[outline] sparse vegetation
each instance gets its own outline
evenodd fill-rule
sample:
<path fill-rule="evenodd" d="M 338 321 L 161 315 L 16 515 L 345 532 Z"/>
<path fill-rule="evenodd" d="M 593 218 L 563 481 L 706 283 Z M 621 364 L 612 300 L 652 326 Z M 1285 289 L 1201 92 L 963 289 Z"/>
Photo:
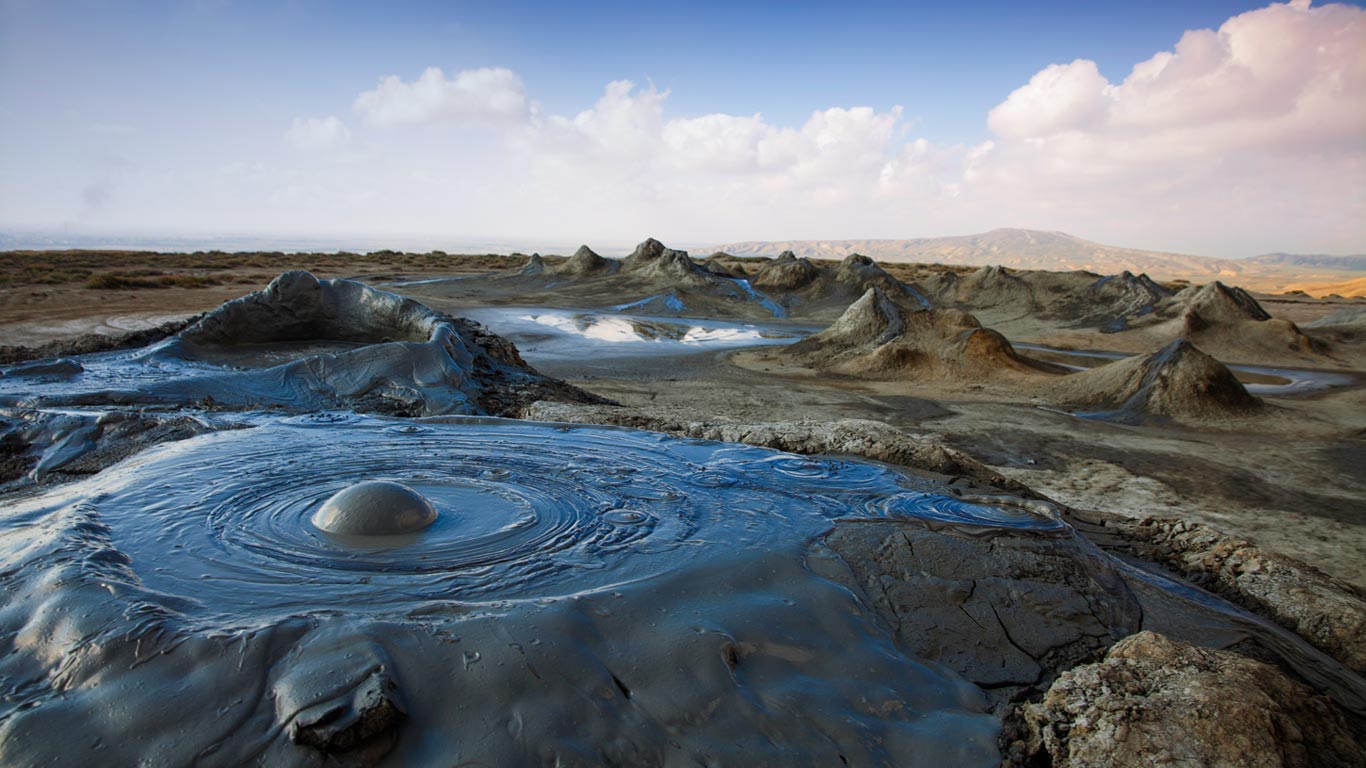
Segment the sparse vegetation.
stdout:
<path fill-rule="evenodd" d="M 187 253 L 165 253 L 134 251 L 67 250 L 59 251 L 0 251 L 0 287 L 77 284 L 96 290 L 174 288 L 200 288 L 217 285 L 265 282 L 275 275 L 291 269 L 305 269 L 321 276 L 372 274 L 469 274 L 518 267 L 526 258 L 493 254 L 464 255 L 441 252 L 409 253 L 387 250 L 363 254 L 349 252 L 325 253 L 241 252 L 206 251 Z"/>
<path fill-rule="evenodd" d="M 130 289 L 158 289 L 175 287 L 186 288 L 202 288 L 222 284 L 223 280 L 211 276 L 184 274 L 162 275 L 144 269 L 132 272 L 114 272 L 93 274 L 85 282 L 85 287 L 90 289 L 105 290 Z"/>

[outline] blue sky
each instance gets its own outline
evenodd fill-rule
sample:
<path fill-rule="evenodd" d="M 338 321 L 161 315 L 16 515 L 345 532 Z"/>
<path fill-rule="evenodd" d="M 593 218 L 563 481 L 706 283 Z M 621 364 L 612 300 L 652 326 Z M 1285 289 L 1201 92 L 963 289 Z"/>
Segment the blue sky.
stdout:
<path fill-rule="evenodd" d="M 1057 228 L 1120 244 L 1227 255 L 1276 250 L 1363 250 L 1363 178 L 1359 80 L 1347 80 L 1343 115 L 1326 136 L 1307 122 L 1284 127 L 1293 108 L 1257 118 L 1281 132 L 1247 128 L 1246 113 L 1362 69 L 1360 7 L 1265 9 L 1263 4 L 1214 2 L 915 4 L 600 3 L 68 2 L 0 0 L 0 228 L 64 231 L 270 234 L 639 239 L 650 226 L 691 242 L 768 238 L 930 236 L 1009 225 Z M 389 75 L 411 84 L 432 66 L 453 82 L 461 72 L 500 67 L 526 102 L 521 118 L 490 115 L 466 104 L 391 124 L 357 107 L 357 99 Z M 1204 67 L 1183 83 L 1170 66 L 1164 91 L 1115 91 L 1136 65 L 1175 49 L 1187 30 L 1216 30 L 1229 59 L 1176 52 Z M 1228 117 L 1175 113 L 1134 143 L 1140 119 L 1122 112 L 1146 97 L 1156 113 L 1185 98 L 1209 100 L 1192 82 L 1228 78 Z M 1235 73 L 1249 51 L 1285 58 L 1269 41 L 1294 38 L 1300 61 L 1289 84 L 1275 72 L 1250 85 Z M 608 82 L 634 82 L 613 127 L 569 124 L 587 111 L 600 115 Z M 1232 157 L 1213 140 L 1204 156 L 1183 152 L 1201 126 L 1213 137 L 1248 130 Z M 1095 66 L 1053 71 L 1001 118 L 990 114 L 1052 65 L 1069 66 L 1081 59 Z M 740 119 L 762 114 L 762 125 L 699 125 L 686 120 L 720 114 Z M 1212 192 L 1235 189 L 1236 210 L 1212 218 Z M 726 141 L 725 158 L 695 164 L 696 148 Z M 869 107 L 865 113 L 810 125 L 814 113 Z M 1337 55 L 1316 54 L 1319 38 L 1337 40 Z M 1251 11 L 1250 31 L 1220 27 Z M 1311 174 L 1287 152 L 1319 163 Z M 1100 167 L 1113 171 L 1110 180 L 1091 178 Z M 802 147 L 783 131 L 806 134 Z M 372 195 L 340 193 L 375 186 Z"/>

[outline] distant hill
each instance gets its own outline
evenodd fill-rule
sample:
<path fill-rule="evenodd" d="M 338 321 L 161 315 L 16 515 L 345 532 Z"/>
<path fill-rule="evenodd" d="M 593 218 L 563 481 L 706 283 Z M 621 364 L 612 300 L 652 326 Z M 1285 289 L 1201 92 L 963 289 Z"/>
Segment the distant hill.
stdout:
<path fill-rule="evenodd" d="M 1320 268 L 1345 271 L 1366 271 L 1366 254 L 1358 255 L 1291 254 L 1285 253 L 1272 253 L 1248 258 L 1247 262 L 1265 265 L 1276 265 Z"/>
<path fill-rule="evenodd" d="M 1096 243 L 1061 232 L 1018 229 L 998 229 L 974 235 L 908 239 L 753 241 L 724 244 L 715 249 L 739 256 L 775 256 L 788 249 L 801 258 L 839 259 L 856 252 L 886 263 L 933 263 L 974 266 L 999 265 L 1010 268 L 1057 271 L 1084 270 L 1100 274 L 1145 273 L 1158 280 L 1221 281 L 1236 283 L 1255 290 L 1278 292 L 1288 283 L 1322 278 L 1323 282 L 1345 279 L 1355 272 L 1366 272 L 1366 257 L 1300 256 L 1276 253 L 1247 259 L 1225 259 L 1136 249 Z"/>
<path fill-rule="evenodd" d="M 1284 286 L 1285 291 L 1299 290 L 1316 297 L 1321 297 L 1334 294 L 1345 297 L 1366 297 L 1366 277 L 1334 282 L 1290 282 Z"/>

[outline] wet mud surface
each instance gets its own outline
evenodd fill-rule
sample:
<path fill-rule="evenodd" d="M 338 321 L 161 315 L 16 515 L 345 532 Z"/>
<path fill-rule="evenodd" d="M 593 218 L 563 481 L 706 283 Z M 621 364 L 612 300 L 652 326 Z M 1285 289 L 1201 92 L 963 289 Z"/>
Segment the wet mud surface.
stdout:
<path fill-rule="evenodd" d="M 339 414 L 299 417 L 246 430 L 218 433 L 154 449 L 88 482 L 75 484 L 10 509 L 21 518 L 58 514 L 63 507 L 79 506 L 103 521 L 113 547 L 127 557 L 143 586 L 190 602 L 180 612 L 205 626 L 260 625 L 313 610 L 402 615 L 432 599 L 480 601 L 550 597 L 598 589 L 680 570 L 727 548 L 753 552 L 814 536 L 834 517 L 901 515 L 939 522 L 1037 529 L 1060 528 L 1062 522 L 1017 507 L 974 504 L 914 488 L 911 480 L 872 465 L 814 460 L 752 448 L 666 438 L 651 433 L 504 421 L 398 423 Z M 428 499 L 438 510 L 436 521 L 419 533 L 343 541 L 310 520 L 327 498 L 360 482 L 397 481 Z"/>
<path fill-rule="evenodd" d="M 988 497 L 974 502 L 875 464 L 827 460 L 638 431 L 477 419 L 452 421 L 376 419 L 347 414 L 302 416 L 154 448 L 89 480 L 64 485 L 10 506 L 0 529 L 15 646 L 2 665 L 8 689 L 0 737 L 11 765 L 40 762 L 69 718 L 91 716 L 117 691 L 152 698 L 85 723 L 85 732 L 105 743 L 112 760 L 132 747 L 126 734 L 155 730 L 169 713 L 167 688 L 199 687 L 175 672 L 183 662 L 201 666 L 196 679 L 216 686 L 193 693 L 245 718 L 273 697 L 293 744 L 277 742 L 270 732 L 190 733 L 179 744 L 141 745 L 173 763 L 206 749 L 224 761 L 247 756 L 306 762 L 313 753 L 293 745 L 350 751 L 305 713 L 340 696 L 359 723 L 368 717 L 405 722 L 405 737 L 392 745 L 404 759 L 429 759 L 436 745 L 457 739 L 460 753 L 519 763 L 570 736 L 527 733 L 574 720 L 585 696 L 602 699 L 576 730 L 595 750 L 661 760 L 670 748 L 687 754 L 802 754 L 816 764 L 841 753 L 858 764 L 933 753 L 954 764 L 989 765 L 996 761 L 996 720 L 972 685 L 900 650 L 855 598 L 806 566 L 805 546 L 841 518 L 906 520 L 950 530 L 1066 535 L 1066 525 L 1046 510 Z M 404 483 L 437 507 L 437 520 L 426 529 L 394 537 L 342 541 L 314 526 L 312 515 L 338 491 L 375 478 Z M 439 716 L 457 688 L 492 685 L 472 718 L 454 723 Z M 45 666 L 84 643 L 55 689 Z M 781 734 L 783 747 L 749 741 L 755 733 Z M 621 730 L 605 743 L 592 724 Z M 857 651 L 864 663 L 849 668 L 846 654 Z M 329 681 L 320 691 L 309 668 Z M 457 679 L 433 681 L 432 668 Z"/>

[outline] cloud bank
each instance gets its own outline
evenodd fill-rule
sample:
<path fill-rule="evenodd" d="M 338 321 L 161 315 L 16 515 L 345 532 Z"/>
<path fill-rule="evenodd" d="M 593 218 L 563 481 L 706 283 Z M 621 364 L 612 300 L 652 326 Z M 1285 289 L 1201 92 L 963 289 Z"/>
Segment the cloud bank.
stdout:
<path fill-rule="evenodd" d="M 1217 29 L 1192 30 L 1113 81 L 1090 59 L 1058 62 L 1024 78 L 981 118 L 982 132 L 959 141 L 935 142 L 917 134 L 916 105 L 826 105 L 787 125 L 753 114 L 674 114 L 669 90 L 622 80 L 611 82 L 578 111 L 546 109 L 512 68 L 492 67 L 452 72 L 431 66 L 413 79 L 388 74 L 346 103 L 320 106 L 326 117 L 296 117 L 284 127 L 277 155 L 235 158 L 211 174 L 174 174 L 121 181 L 119 197 L 100 214 L 127 220 L 139 211 L 209 229 L 223 229 L 224 216 L 277 232 L 634 239 L 648 233 L 675 240 L 901 237 L 961 233 L 1006 226 L 1060 229 L 1105 242 L 1216 255 L 1242 255 L 1273 250 L 1366 251 L 1366 12 L 1355 6 L 1275 4 L 1230 18 Z"/>
<path fill-rule="evenodd" d="M 494 121 L 515 120 L 525 116 L 527 104 L 523 86 L 519 77 L 510 70 L 501 68 L 484 68 L 460 72 L 448 79 L 439 67 L 429 67 L 414 82 L 405 82 L 395 75 L 382 78 L 376 88 L 359 94 L 354 101 L 353 110 L 374 125 L 385 126 L 441 121 Z"/>

